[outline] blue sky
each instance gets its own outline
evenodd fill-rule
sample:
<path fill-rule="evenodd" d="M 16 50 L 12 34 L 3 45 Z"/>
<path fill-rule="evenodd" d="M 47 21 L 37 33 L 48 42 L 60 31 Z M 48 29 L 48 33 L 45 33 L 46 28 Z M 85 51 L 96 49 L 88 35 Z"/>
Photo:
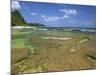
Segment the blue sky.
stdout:
<path fill-rule="evenodd" d="M 12 11 L 15 11 L 13 10 L 18 9 L 21 14 L 24 18 L 27 23 L 36 23 L 45 24 L 46 26 L 55 27 L 84 27 L 95 28 L 96 24 L 96 7 L 94 6 L 79 5 L 67 4 L 61 4 L 49 3 L 33 2 L 16 1 L 12 1 Z"/>

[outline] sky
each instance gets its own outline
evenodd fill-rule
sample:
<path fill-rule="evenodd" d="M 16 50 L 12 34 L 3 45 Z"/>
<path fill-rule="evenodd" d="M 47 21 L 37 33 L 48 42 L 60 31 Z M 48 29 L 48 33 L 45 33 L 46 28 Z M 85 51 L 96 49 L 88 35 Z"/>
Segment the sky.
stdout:
<path fill-rule="evenodd" d="M 43 24 L 48 27 L 82 27 L 95 28 L 96 26 L 96 7 L 94 6 L 81 5 L 65 4 L 49 3 L 37 2 L 33 2 L 17 1 L 12 1 L 12 2 L 11 6 L 12 12 L 17 9 L 21 14 L 26 22 L 29 23 L 38 23 Z"/>

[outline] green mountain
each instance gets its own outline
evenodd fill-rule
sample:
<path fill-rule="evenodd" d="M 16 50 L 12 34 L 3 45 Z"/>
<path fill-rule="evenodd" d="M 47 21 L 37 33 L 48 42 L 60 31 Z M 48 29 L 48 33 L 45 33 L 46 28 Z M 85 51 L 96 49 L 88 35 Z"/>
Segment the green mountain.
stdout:
<path fill-rule="evenodd" d="M 25 26 L 26 24 L 25 20 L 24 19 L 18 10 L 14 10 L 16 11 L 11 12 L 11 26 Z"/>
<path fill-rule="evenodd" d="M 26 25 L 30 26 L 39 27 L 45 27 L 45 25 L 37 23 L 29 23 Z"/>

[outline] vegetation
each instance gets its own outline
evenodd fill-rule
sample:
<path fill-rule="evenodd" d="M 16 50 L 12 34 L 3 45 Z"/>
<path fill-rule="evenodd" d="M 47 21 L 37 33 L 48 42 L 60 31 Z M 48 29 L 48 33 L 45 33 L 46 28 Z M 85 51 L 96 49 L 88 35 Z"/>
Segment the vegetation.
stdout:
<path fill-rule="evenodd" d="M 82 31 L 78 29 L 74 29 L 71 31 L 76 32 L 82 32 Z"/>
<path fill-rule="evenodd" d="M 19 11 L 17 10 L 13 11 L 11 13 L 11 25 L 14 26 L 29 26 L 40 27 L 44 27 L 45 25 L 37 23 L 26 23 L 23 17 Z"/>
<path fill-rule="evenodd" d="M 14 10 L 16 11 L 11 12 L 11 25 L 14 26 L 25 26 L 26 24 L 25 20 L 24 19 L 18 10 Z"/>
<path fill-rule="evenodd" d="M 26 25 L 30 26 L 39 27 L 45 27 L 45 25 L 37 23 L 29 23 Z"/>

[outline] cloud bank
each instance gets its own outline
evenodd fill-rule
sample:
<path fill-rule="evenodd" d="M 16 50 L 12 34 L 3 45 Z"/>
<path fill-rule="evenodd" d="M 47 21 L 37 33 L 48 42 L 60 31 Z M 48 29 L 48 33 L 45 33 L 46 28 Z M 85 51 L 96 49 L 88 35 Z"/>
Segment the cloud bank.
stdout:
<path fill-rule="evenodd" d="M 64 19 L 68 18 L 72 15 L 76 15 L 77 14 L 77 10 L 73 9 L 60 9 L 59 12 L 64 14 L 62 15 L 64 16 L 51 16 L 41 15 L 41 17 L 45 20 L 43 21 L 48 21 L 46 22 L 51 21 L 55 21 Z"/>
<path fill-rule="evenodd" d="M 12 1 L 11 6 L 12 11 L 13 11 L 17 9 L 21 9 L 21 7 L 18 1 Z"/>

